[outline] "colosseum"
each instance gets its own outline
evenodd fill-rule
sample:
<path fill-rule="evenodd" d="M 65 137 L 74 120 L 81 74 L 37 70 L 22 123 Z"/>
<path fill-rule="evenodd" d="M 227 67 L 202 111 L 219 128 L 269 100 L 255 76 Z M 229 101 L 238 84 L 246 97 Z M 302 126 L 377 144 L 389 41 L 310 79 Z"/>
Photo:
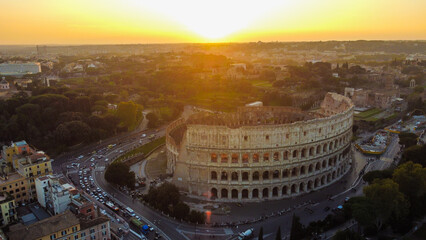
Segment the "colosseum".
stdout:
<path fill-rule="evenodd" d="M 248 106 L 239 108 L 233 113 L 222 113 L 218 114 L 205 112 L 192 115 L 186 119 L 181 118 L 170 124 L 166 131 L 167 163 L 167 171 L 174 176 L 172 182 L 192 196 L 215 201 L 259 201 L 265 199 L 277 199 L 293 197 L 329 186 L 340 179 L 351 168 L 351 142 L 354 106 L 350 99 L 335 93 L 327 93 L 318 110 L 306 112 L 296 108 L 281 107 Z"/>

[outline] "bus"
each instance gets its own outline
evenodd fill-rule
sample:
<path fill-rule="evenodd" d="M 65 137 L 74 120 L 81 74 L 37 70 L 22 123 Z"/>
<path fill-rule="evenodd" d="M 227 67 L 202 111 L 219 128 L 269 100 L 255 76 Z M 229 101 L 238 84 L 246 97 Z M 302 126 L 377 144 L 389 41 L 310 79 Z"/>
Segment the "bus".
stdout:
<path fill-rule="evenodd" d="M 110 208 L 112 210 L 117 211 L 115 212 L 119 211 L 119 208 L 115 206 L 112 202 L 108 201 L 106 202 L 106 206 Z"/>
<path fill-rule="evenodd" d="M 141 222 L 141 221 L 134 217 L 133 216 L 130 220 L 133 225 L 137 227 L 137 229 L 141 231 L 143 235 L 147 235 L 149 231 L 149 226 Z"/>
<path fill-rule="evenodd" d="M 126 210 L 130 215 L 134 217 L 135 215 L 134 211 L 129 207 L 127 207 Z"/>

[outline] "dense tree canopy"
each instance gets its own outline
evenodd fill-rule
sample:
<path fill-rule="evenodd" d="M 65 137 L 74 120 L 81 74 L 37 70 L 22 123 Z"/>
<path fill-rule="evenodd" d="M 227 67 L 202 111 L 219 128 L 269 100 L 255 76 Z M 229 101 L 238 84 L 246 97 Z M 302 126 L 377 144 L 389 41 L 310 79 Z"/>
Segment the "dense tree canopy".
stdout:
<path fill-rule="evenodd" d="M 120 162 L 115 162 L 108 166 L 105 172 L 105 179 L 110 183 L 116 184 L 120 186 L 126 186 L 130 188 L 130 189 L 134 189 L 135 183 L 135 173 L 131 171 L 129 167 L 125 164 Z"/>

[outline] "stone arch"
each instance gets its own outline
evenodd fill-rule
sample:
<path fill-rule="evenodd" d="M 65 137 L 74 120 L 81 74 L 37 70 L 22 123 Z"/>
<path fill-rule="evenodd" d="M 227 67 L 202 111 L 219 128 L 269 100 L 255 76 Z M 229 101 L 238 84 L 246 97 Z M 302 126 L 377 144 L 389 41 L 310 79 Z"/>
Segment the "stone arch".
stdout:
<path fill-rule="evenodd" d="M 211 162 L 217 162 L 218 156 L 217 158 L 217 154 L 213 153 L 211 155 Z"/>
<path fill-rule="evenodd" d="M 328 184 L 331 180 L 331 174 L 329 174 L 331 173 L 327 174 L 327 182 Z"/>
<path fill-rule="evenodd" d="M 298 176 L 298 171 L 297 167 L 294 167 L 292 170 L 291 175 L 292 177 L 297 176 Z"/>
<path fill-rule="evenodd" d="M 231 176 L 231 180 L 234 181 L 238 181 L 238 173 L 236 172 L 232 172 Z"/>
<path fill-rule="evenodd" d="M 262 175 L 262 179 L 265 180 L 269 179 L 269 171 L 264 171 Z"/>
<path fill-rule="evenodd" d="M 221 189 L 221 198 L 228 198 L 228 190 L 226 189 Z"/>
<path fill-rule="evenodd" d="M 305 185 L 302 181 L 299 185 L 299 192 L 304 192 L 305 190 Z"/>
<path fill-rule="evenodd" d="M 330 142 L 329 145 L 329 150 L 331 151 L 333 148 L 333 142 Z"/>
<path fill-rule="evenodd" d="M 283 156 L 283 160 L 288 160 L 289 154 L 289 152 L 288 151 L 284 151 Z"/>
<path fill-rule="evenodd" d="M 278 179 L 280 176 L 280 171 L 279 170 L 275 170 L 273 173 L 273 179 Z"/>
<path fill-rule="evenodd" d="M 319 144 L 316 149 L 316 154 L 320 154 L 321 152 L 321 147 Z"/>
<path fill-rule="evenodd" d="M 306 167 L 304 166 L 303 165 L 300 169 L 300 175 L 304 175 L 306 172 Z"/>
<path fill-rule="evenodd" d="M 309 180 L 307 186 L 307 191 L 311 191 L 313 187 L 313 183 L 312 180 Z"/>
<path fill-rule="evenodd" d="M 254 155 L 253 153 L 253 162 L 259 162 L 259 154 L 255 153 Z"/>
<path fill-rule="evenodd" d="M 293 158 L 297 158 L 298 156 L 298 150 L 294 150 L 293 153 L 292 157 L 293 155 Z"/>
<path fill-rule="evenodd" d="M 239 161 L 238 162 L 239 158 L 238 154 L 235 153 L 234 152 L 231 156 L 232 163 L 238 163 Z"/>
<path fill-rule="evenodd" d="M 313 164 L 310 164 L 308 168 L 308 172 L 311 173 L 312 173 L 313 169 Z"/>
<path fill-rule="evenodd" d="M 290 170 L 287 169 L 283 170 L 282 175 L 283 178 L 285 178 L 289 177 L 289 171 Z"/>
<path fill-rule="evenodd" d="M 332 175 L 332 179 L 333 181 L 336 177 L 336 171 L 333 171 Z"/>
<path fill-rule="evenodd" d="M 253 173 L 252 177 L 253 181 L 259 181 L 259 173 L 260 172 L 257 171 L 253 172 Z"/>
<path fill-rule="evenodd" d="M 327 151 L 327 147 L 328 147 L 327 143 L 324 143 L 323 148 L 323 153 L 326 153 Z"/>
<path fill-rule="evenodd" d="M 228 176 L 227 172 L 223 171 L 221 174 L 221 180 L 223 181 L 227 181 L 228 180 Z"/>
<path fill-rule="evenodd" d="M 243 172 L 242 175 L 242 181 L 248 181 L 249 179 L 249 173 L 247 172 Z"/>
<path fill-rule="evenodd" d="M 242 197 L 243 199 L 247 199 L 248 197 L 248 190 L 247 189 L 243 189 L 242 192 Z"/>
<path fill-rule="evenodd" d="M 315 170 L 318 171 L 321 169 L 321 165 L 320 162 L 317 162 L 316 165 Z"/>
<path fill-rule="evenodd" d="M 249 154 L 246 153 L 242 155 L 242 162 L 244 163 L 248 163 L 249 161 Z"/>
<path fill-rule="evenodd" d="M 336 139 L 334 143 L 334 148 L 337 148 L 338 146 L 338 139 Z"/>
<path fill-rule="evenodd" d="M 341 170 L 339 167 L 337 170 L 337 176 L 340 176 L 340 172 Z"/>
<path fill-rule="evenodd" d="M 257 189 L 253 189 L 252 192 L 252 198 L 259 198 L 259 190 Z"/>
<path fill-rule="evenodd" d="M 297 188 L 296 184 L 293 184 L 291 187 L 291 193 L 297 193 Z"/>
<path fill-rule="evenodd" d="M 269 196 L 269 189 L 268 188 L 264 188 L 262 192 L 262 197 L 264 198 L 268 198 Z"/>
<path fill-rule="evenodd" d="M 263 161 L 269 161 L 269 153 L 264 153 L 263 156 Z"/>
<path fill-rule="evenodd" d="M 211 191 L 211 199 L 214 199 L 218 197 L 217 193 L 218 193 L 217 189 L 216 188 L 212 188 Z"/>
<path fill-rule="evenodd" d="M 327 166 L 327 161 L 325 160 L 323 160 L 322 164 L 322 168 L 326 168 Z"/>
<path fill-rule="evenodd" d="M 318 178 L 315 179 L 314 188 L 318 188 L 320 184 L 320 179 Z"/>
<path fill-rule="evenodd" d="M 228 155 L 226 154 L 221 154 L 221 163 L 227 163 L 228 161 Z"/>
<path fill-rule="evenodd" d="M 288 187 L 287 186 L 283 186 L 282 189 L 282 195 L 287 195 L 288 193 Z"/>
<path fill-rule="evenodd" d="M 279 161 L 280 156 L 279 158 L 279 152 L 274 152 L 273 157 L 274 161 Z"/>
<path fill-rule="evenodd" d="M 211 180 L 217 180 L 217 172 L 216 171 L 212 171 L 211 174 Z"/>
<path fill-rule="evenodd" d="M 309 156 L 314 156 L 315 149 L 313 148 L 315 147 L 311 147 L 309 151 Z"/>
<path fill-rule="evenodd" d="M 328 165 L 331 166 L 332 166 L 332 159 L 331 157 L 328 161 Z"/>
<path fill-rule="evenodd" d="M 307 151 L 304 147 L 301 152 L 301 158 L 303 158 L 307 157 L 306 151 L 307 153 Z"/>
<path fill-rule="evenodd" d="M 272 191 L 272 196 L 274 197 L 278 197 L 278 187 L 274 187 Z"/>
<path fill-rule="evenodd" d="M 236 189 L 232 189 L 231 194 L 231 198 L 233 199 L 237 199 L 238 197 L 238 190 Z"/>

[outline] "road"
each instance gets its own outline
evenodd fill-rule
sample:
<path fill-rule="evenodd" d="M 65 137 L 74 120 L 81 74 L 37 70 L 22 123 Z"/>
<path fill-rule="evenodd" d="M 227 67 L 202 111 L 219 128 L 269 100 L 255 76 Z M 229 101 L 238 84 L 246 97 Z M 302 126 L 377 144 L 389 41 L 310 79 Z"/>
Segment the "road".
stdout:
<path fill-rule="evenodd" d="M 145 139 L 140 142 L 140 136 L 143 132 L 138 132 L 126 135 L 106 140 L 101 143 L 93 145 L 89 148 L 61 156 L 55 160 L 53 166 L 55 172 L 61 171 L 71 178 L 74 182 L 79 181 L 74 177 L 78 176 L 78 170 L 90 167 L 91 152 L 103 149 L 105 150 L 102 160 L 97 160 L 93 169 L 90 173 L 93 178 L 94 185 L 91 189 L 98 187 L 108 194 L 112 200 L 123 207 L 130 207 L 147 223 L 155 228 L 166 239 L 210 239 L 213 234 L 218 239 L 224 239 L 237 233 L 253 227 L 256 235 L 259 228 L 264 227 L 265 239 L 274 239 L 277 228 L 280 227 L 284 235 L 290 231 L 292 215 L 295 214 L 301 218 L 303 224 L 323 219 L 330 213 L 326 208 L 335 208 L 343 203 L 346 197 L 350 197 L 362 194 L 363 181 L 358 181 L 354 191 L 344 191 L 340 188 L 342 193 L 337 195 L 330 200 L 323 194 L 312 195 L 308 194 L 299 198 L 287 200 L 291 203 L 280 211 L 276 211 L 274 216 L 265 217 L 263 220 L 255 223 L 223 227 L 218 227 L 196 226 L 185 223 L 181 223 L 165 216 L 153 210 L 121 191 L 113 187 L 105 181 L 103 176 L 106 163 L 105 158 L 111 159 L 141 144 L 145 144 L 148 140 Z M 380 160 L 373 161 L 366 167 L 366 171 L 383 169 L 389 166 L 399 151 L 398 139 L 394 138 Z M 142 131 L 148 136 L 155 133 L 157 137 L 164 136 L 165 132 L 165 127 L 157 130 Z M 275 205 L 274 201 L 258 203 L 257 209 L 268 209 L 268 205 Z M 80 169 L 66 169 L 73 162 L 80 163 Z M 104 149 L 111 143 L 119 144 L 111 150 Z M 307 201 L 303 204 L 303 199 L 308 199 L 313 201 Z M 80 155 L 85 155 L 80 159 L 75 159 Z M 136 236 L 128 235 L 129 240 Z M 329 188 L 336 188 L 334 185 Z"/>

